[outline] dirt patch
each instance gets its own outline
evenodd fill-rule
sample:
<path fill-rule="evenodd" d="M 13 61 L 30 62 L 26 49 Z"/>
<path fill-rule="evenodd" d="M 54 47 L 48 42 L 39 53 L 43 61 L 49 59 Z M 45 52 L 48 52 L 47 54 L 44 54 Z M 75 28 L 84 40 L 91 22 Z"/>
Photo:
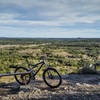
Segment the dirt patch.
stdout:
<path fill-rule="evenodd" d="M 51 53 L 54 55 L 56 55 L 64 57 L 68 56 L 72 56 L 73 55 L 69 53 L 62 50 L 63 49 L 57 49 L 59 50 L 55 50 Z"/>
<path fill-rule="evenodd" d="M 73 74 L 71 75 L 64 75 L 62 76 L 63 80 L 62 84 L 59 88 L 53 89 L 49 88 L 44 82 L 41 78 L 36 79 L 35 81 L 33 80 L 31 81 L 29 85 L 24 86 L 20 86 L 20 90 L 19 91 L 15 93 L 14 91 L 14 93 L 10 92 L 9 94 L 9 92 L 5 94 L 6 96 L 1 95 L 0 98 L 0 100 L 99 100 L 100 98 L 100 83 L 99 85 L 100 79 L 100 75 L 79 75 Z M 0 90 L 1 92 L 1 88 Z"/>
<path fill-rule="evenodd" d="M 39 49 L 26 49 L 24 50 L 20 50 L 19 53 L 38 53 L 42 51 Z"/>
<path fill-rule="evenodd" d="M 8 48 L 17 47 L 15 48 L 24 47 L 35 47 L 40 45 L 34 45 L 36 44 L 32 45 L 0 45 L 0 48 Z"/>
<path fill-rule="evenodd" d="M 17 48 L 21 46 L 19 45 L 0 45 L 0 48 L 9 48 L 16 47 Z"/>

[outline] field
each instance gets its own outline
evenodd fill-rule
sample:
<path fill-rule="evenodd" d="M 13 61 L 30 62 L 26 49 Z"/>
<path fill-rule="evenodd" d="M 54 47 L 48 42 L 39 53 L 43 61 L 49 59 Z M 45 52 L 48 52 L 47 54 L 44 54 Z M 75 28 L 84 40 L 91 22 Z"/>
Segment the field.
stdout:
<path fill-rule="evenodd" d="M 27 64 L 25 61 L 22 57 L 24 55 L 29 55 L 30 57 L 29 59 L 30 63 L 36 63 L 40 61 L 39 57 L 40 58 L 42 56 L 46 56 L 47 54 L 49 55 L 47 59 L 49 65 L 57 68 L 62 74 L 66 74 L 74 72 L 75 73 L 77 73 L 79 69 L 90 64 L 92 64 L 99 63 L 100 59 L 100 39 L 80 39 L 82 38 L 73 39 L 69 38 L 71 39 L 53 38 L 47 38 L 49 39 L 43 38 L 34 38 L 36 39 L 28 38 L 0 38 L 0 73 L 6 73 L 13 72 L 13 70 L 8 68 L 9 65 L 26 66 L 27 68 Z M 96 69 L 97 70 L 99 71 L 100 69 L 99 65 Z M 41 72 L 40 73 L 41 75 Z"/>
<path fill-rule="evenodd" d="M 46 57 L 46 61 L 47 61 L 49 66 L 51 66 L 55 68 L 61 73 L 63 81 L 61 85 L 61 86 L 56 89 L 52 89 L 48 87 L 40 76 L 42 76 L 42 73 L 45 68 L 45 66 L 38 74 L 38 75 L 35 80 L 31 80 L 31 82 L 27 85 L 22 86 L 20 85 L 15 81 L 13 76 L 7 77 L 0 77 L 0 100 L 51 100 L 67 100 L 65 99 L 72 100 L 99 100 L 100 96 L 100 75 L 98 74 L 87 74 L 94 71 L 100 71 L 100 39 L 83 39 L 79 38 L 75 39 L 54 38 L 54 39 L 50 38 L 46 39 L 47 38 L 34 38 L 36 39 L 28 38 L 0 38 L 0 74 L 5 73 L 10 73 L 14 72 L 14 69 L 10 69 L 9 67 L 10 65 L 25 66 L 28 68 L 28 66 L 25 60 L 22 56 L 26 55 L 30 56 L 28 60 L 29 60 L 30 63 L 34 64 L 40 61 L 40 57 L 48 55 L 48 57 Z M 81 71 L 84 69 L 85 74 Z M 92 65 L 97 65 L 96 68 Z M 16 88 L 16 91 L 12 89 Z M 80 72 L 83 74 L 78 74 L 76 73 L 81 73 Z M 13 88 L 8 88 L 11 86 Z M 90 68 L 92 69 L 90 71 L 89 67 Z M 36 70 L 37 68 L 33 69 Z"/>

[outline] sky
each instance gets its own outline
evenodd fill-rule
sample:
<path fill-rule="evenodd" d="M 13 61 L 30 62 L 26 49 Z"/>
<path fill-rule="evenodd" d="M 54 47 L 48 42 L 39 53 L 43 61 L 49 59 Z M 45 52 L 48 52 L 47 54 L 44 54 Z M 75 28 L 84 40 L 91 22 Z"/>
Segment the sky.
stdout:
<path fill-rule="evenodd" d="M 100 0 L 0 0 L 0 37 L 18 37 L 43 38 L 79 38 L 77 37 L 84 38 L 100 38 Z"/>

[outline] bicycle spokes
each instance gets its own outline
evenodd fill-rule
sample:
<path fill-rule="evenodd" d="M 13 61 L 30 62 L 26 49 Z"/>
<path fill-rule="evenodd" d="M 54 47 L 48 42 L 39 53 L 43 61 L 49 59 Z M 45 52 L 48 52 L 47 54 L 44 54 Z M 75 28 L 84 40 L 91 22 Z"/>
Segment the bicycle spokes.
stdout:
<path fill-rule="evenodd" d="M 46 82 L 50 84 L 52 86 L 57 86 L 55 85 L 59 84 L 60 78 L 57 72 L 53 70 L 48 70 L 45 74 L 45 78 Z"/>
<path fill-rule="evenodd" d="M 19 84 L 24 85 L 28 84 L 30 81 L 31 75 L 29 74 L 24 74 L 20 75 L 15 75 L 15 78 L 16 80 Z M 29 70 L 27 68 L 23 67 L 18 67 L 15 71 L 15 73 L 23 72 L 27 72 Z"/>

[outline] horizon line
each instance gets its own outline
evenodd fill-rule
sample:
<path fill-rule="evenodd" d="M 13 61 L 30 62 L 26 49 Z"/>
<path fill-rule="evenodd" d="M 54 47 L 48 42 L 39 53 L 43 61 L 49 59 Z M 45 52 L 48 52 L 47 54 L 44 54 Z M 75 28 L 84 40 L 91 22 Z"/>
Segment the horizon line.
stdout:
<path fill-rule="evenodd" d="M 25 38 L 36 39 L 38 38 L 43 39 L 41 38 L 45 39 L 52 38 L 56 38 L 60 39 L 58 38 L 67 39 L 71 39 L 69 38 L 78 39 L 83 39 L 88 38 L 86 39 L 91 38 L 89 39 L 94 38 L 95 38 L 99 39 L 100 37 L 0 37 L 1 38 Z"/>

